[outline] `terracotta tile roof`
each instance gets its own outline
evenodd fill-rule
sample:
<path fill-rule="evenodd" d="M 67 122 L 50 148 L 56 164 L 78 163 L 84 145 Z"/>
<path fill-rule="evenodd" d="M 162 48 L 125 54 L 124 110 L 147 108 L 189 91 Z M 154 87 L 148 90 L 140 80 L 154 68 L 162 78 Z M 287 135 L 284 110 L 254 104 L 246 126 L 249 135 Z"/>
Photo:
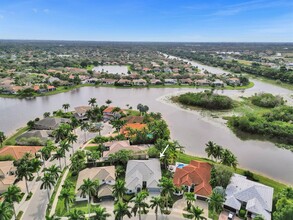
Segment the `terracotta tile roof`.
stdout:
<path fill-rule="evenodd" d="M 115 107 L 110 107 L 110 106 L 106 108 L 103 112 L 104 113 L 111 113 Z"/>
<path fill-rule="evenodd" d="M 189 165 L 185 166 L 182 168 L 176 168 L 173 181 L 174 183 L 177 187 L 184 186 L 191 186 L 193 183 L 195 186 L 194 193 L 200 195 L 205 196 L 209 196 L 212 192 L 212 188 L 209 183 L 210 179 L 211 165 L 205 162 L 201 162 L 193 160 L 194 161 L 191 161 Z"/>
<path fill-rule="evenodd" d="M 124 120 L 125 120 L 127 124 L 132 123 L 130 124 L 135 123 L 143 123 L 144 117 L 142 116 L 128 116 L 124 118 L 121 119 Z"/>
<path fill-rule="evenodd" d="M 39 146 L 7 146 L 1 149 L 0 150 L 0 156 L 9 155 L 13 156 L 16 160 L 22 158 L 25 153 L 31 153 L 33 155 L 37 152 L 43 147 Z"/>
<path fill-rule="evenodd" d="M 135 130 L 141 130 L 147 126 L 146 124 L 136 123 L 130 123 L 125 125 L 121 128 L 120 133 L 126 135 L 129 131 L 126 129 L 129 128 Z"/>

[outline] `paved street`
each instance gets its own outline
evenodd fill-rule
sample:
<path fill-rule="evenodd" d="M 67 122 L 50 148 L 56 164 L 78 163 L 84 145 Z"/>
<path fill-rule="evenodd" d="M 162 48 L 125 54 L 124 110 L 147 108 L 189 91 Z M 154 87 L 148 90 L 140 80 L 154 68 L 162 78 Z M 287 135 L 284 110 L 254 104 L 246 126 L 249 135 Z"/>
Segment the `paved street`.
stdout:
<path fill-rule="evenodd" d="M 32 181 L 29 185 L 30 190 L 34 193 L 33 194 L 32 198 L 28 201 L 23 201 L 19 204 L 16 205 L 16 208 L 17 212 L 21 210 L 24 211 L 23 218 L 21 219 L 26 220 L 44 220 L 45 218 L 46 206 L 47 208 L 48 200 L 47 191 L 45 190 L 41 190 L 40 187 L 41 183 L 40 181 L 38 182 Z M 86 139 L 85 141 L 85 136 L 83 130 L 82 132 L 79 128 L 75 131 L 78 138 L 78 139 L 77 143 L 74 143 L 73 146 L 74 150 L 76 150 L 80 148 L 83 144 L 83 143 L 99 134 L 96 133 L 86 132 Z M 101 135 L 107 135 L 112 131 L 112 127 L 108 124 L 107 123 L 103 125 L 105 126 L 101 132 Z M 49 166 L 54 164 L 59 165 L 59 162 L 57 160 L 50 162 L 51 161 L 46 161 L 46 166 Z M 66 155 L 67 161 L 66 159 L 67 166 L 70 162 L 69 157 L 72 152 L 70 148 L 69 153 L 68 151 Z M 64 159 L 62 159 L 62 167 L 64 167 Z M 52 194 L 53 190 L 51 190 Z"/>

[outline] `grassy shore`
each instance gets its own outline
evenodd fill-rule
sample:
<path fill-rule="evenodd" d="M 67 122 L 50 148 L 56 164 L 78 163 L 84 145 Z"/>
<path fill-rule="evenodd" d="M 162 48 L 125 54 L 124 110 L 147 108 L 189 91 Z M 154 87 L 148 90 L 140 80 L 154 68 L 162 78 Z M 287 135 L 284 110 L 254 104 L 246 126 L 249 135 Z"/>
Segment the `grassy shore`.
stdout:
<path fill-rule="evenodd" d="M 276 195 L 282 190 L 287 187 L 287 185 L 271 178 L 265 176 L 261 174 L 255 173 L 254 172 L 254 177 L 261 183 L 263 184 L 271 187 L 274 188 L 274 194 Z M 211 164 L 217 164 L 216 162 L 209 159 L 196 156 L 189 155 L 182 153 L 180 153 L 178 158 L 177 161 L 184 163 L 188 163 L 192 160 L 197 160 L 207 162 Z M 233 168 L 227 167 L 233 172 L 243 175 L 245 170 L 246 169 L 241 168 L 237 168 L 235 171 Z"/>
<path fill-rule="evenodd" d="M 3 143 L 3 146 L 11 145 L 15 145 L 16 143 L 16 138 L 20 135 L 27 131 L 28 129 L 27 125 L 26 127 L 20 128 L 12 135 L 6 139 Z"/>

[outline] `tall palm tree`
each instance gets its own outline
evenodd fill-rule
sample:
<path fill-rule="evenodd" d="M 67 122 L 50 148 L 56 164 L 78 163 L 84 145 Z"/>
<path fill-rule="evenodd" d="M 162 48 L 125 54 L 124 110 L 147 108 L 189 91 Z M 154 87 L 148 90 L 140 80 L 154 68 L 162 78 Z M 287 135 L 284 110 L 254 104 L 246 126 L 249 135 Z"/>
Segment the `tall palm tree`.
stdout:
<path fill-rule="evenodd" d="M 82 210 L 74 209 L 68 214 L 69 220 L 85 220 L 85 216 L 83 211 Z"/>
<path fill-rule="evenodd" d="M 63 104 L 62 107 L 65 111 L 66 113 L 68 109 L 69 109 L 70 105 L 71 104 L 66 103 L 67 104 Z"/>
<path fill-rule="evenodd" d="M 188 211 L 191 207 L 193 201 L 194 202 L 196 201 L 195 196 L 196 195 L 192 192 L 185 192 L 184 195 L 185 199 L 187 203 L 187 209 Z"/>
<path fill-rule="evenodd" d="M 66 123 L 61 123 L 63 124 L 60 124 L 58 128 L 55 129 L 52 133 L 53 137 L 54 135 L 55 141 L 56 143 L 63 140 L 67 138 L 68 134 L 70 133 L 72 128 L 71 127 L 70 125 Z"/>
<path fill-rule="evenodd" d="M 139 220 L 141 220 L 141 214 L 147 214 L 149 206 L 145 201 L 145 200 L 149 194 L 145 191 L 142 191 L 138 193 L 137 192 L 136 196 L 130 201 L 134 203 L 134 205 L 132 209 L 132 211 L 136 217 L 137 212 L 139 215 Z"/>
<path fill-rule="evenodd" d="M 118 179 L 113 187 L 113 195 L 116 199 L 118 201 L 123 199 L 123 195 L 124 195 L 127 189 L 126 189 L 125 185 L 125 181 L 121 179 Z"/>
<path fill-rule="evenodd" d="M 95 212 L 95 216 L 91 217 L 92 220 L 105 220 L 112 215 L 110 215 L 110 214 L 106 212 L 106 208 L 102 207 L 100 205 L 96 206 L 96 207 L 94 211 Z"/>
<path fill-rule="evenodd" d="M 14 163 L 15 166 L 16 164 L 16 176 L 18 180 L 22 180 L 24 179 L 25 181 L 27 193 L 29 193 L 28 182 L 32 177 L 33 179 L 33 168 L 30 164 L 28 160 L 25 160 L 19 163 Z"/>
<path fill-rule="evenodd" d="M 61 173 L 61 171 L 60 167 L 59 167 L 54 164 L 49 167 L 44 169 L 44 171 L 49 173 L 54 179 L 55 181 L 56 179 L 56 182 L 59 177 Z"/>
<path fill-rule="evenodd" d="M 0 220 L 10 220 L 13 216 L 13 209 L 10 203 L 8 202 L 3 201 L 5 202 L 0 202 Z"/>
<path fill-rule="evenodd" d="M 157 220 L 158 220 L 158 214 L 159 208 L 162 214 L 163 207 L 162 202 L 162 198 L 159 196 L 156 197 L 152 197 L 151 201 L 150 199 L 151 205 L 150 203 L 150 208 L 155 209 L 156 219 Z"/>
<path fill-rule="evenodd" d="M 52 190 L 51 189 L 54 185 L 56 182 L 54 178 L 51 174 L 47 173 L 44 173 L 44 175 L 41 180 L 42 182 L 41 187 L 40 185 L 40 189 L 45 189 L 47 190 L 48 200 L 50 199 L 50 191 L 48 190 Z"/>
<path fill-rule="evenodd" d="M 51 157 L 51 154 L 55 147 L 51 141 L 48 141 L 46 145 L 42 148 L 41 148 L 39 152 L 41 153 L 41 155 L 44 165 L 44 167 L 46 167 L 45 162 L 46 161 Z"/>
<path fill-rule="evenodd" d="M 209 200 L 209 205 L 211 209 L 212 210 L 217 213 L 220 213 L 221 212 L 223 207 L 223 203 L 225 202 L 225 199 L 223 194 L 216 191 L 213 191 L 213 192 Z"/>
<path fill-rule="evenodd" d="M 171 202 L 172 196 L 176 188 L 173 183 L 172 179 L 166 177 L 162 177 L 160 180 L 159 186 L 163 188 L 162 189 L 161 193 L 163 198 L 164 198 L 165 205 L 166 210 L 168 210 L 169 204 Z"/>
<path fill-rule="evenodd" d="M 14 185 L 10 185 L 7 190 L 7 191 L 2 194 L 2 195 L 4 198 L 5 202 L 11 203 L 11 205 L 12 205 L 15 217 L 16 219 L 16 214 L 17 214 L 13 203 L 15 202 L 18 203 L 20 202 L 22 197 L 21 193 L 21 189 L 18 186 Z"/>
<path fill-rule="evenodd" d="M 114 208 L 115 220 L 123 220 L 124 215 L 125 216 L 128 216 L 128 218 L 132 218 L 130 217 L 132 216 L 130 210 L 131 207 L 127 205 L 129 204 L 122 202 L 124 201 L 118 201 L 114 206 Z"/>
<path fill-rule="evenodd" d="M 92 180 L 88 178 L 83 180 L 83 183 L 78 190 L 79 191 L 81 191 L 81 196 L 88 196 L 88 214 L 90 214 L 90 206 L 91 198 L 96 195 L 97 195 L 98 188 L 99 186 L 99 182 L 98 180 L 92 181 Z"/>
<path fill-rule="evenodd" d="M 88 104 L 92 106 L 93 108 L 95 106 L 97 102 L 96 98 L 90 98 L 88 102 Z"/>
<path fill-rule="evenodd" d="M 62 188 L 61 192 L 60 193 L 59 198 L 64 200 L 64 202 L 67 212 L 71 211 L 70 210 L 70 202 L 71 204 L 74 200 L 74 193 L 68 188 Z"/>
<path fill-rule="evenodd" d="M 38 158 L 34 158 L 30 161 L 33 171 L 33 172 L 37 172 L 38 177 L 39 175 L 39 170 L 41 169 L 42 163 Z"/>
<path fill-rule="evenodd" d="M 62 159 L 65 155 L 65 151 L 61 148 L 58 148 L 56 152 L 55 151 L 55 155 L 54 153 L 51 160 L 52 161 L 56 159 L 59 161 L 59 167 L 62 168 L 61 163 L 61 157 Z"/>
<path fill-rule="evenodd" d="M 3 144 L 3 143 L 6 138 L 4 134 L 4 132 L 0 131 L 0 145 L 2 148 Z"/>
<path fill-rule="evenodd" d="M 67 166 L 66 161 L 66 152 L 69 152 L 69 148 L 71 148 L 71 146 L 66 140 L 62 140 L 64 141 L 61 141 L 59 145 L 62 150 L 64 151 L 64 155 L 63 155 L 65 167 Z"/>
<path fill-rule="evenodd" d="M 207 154 L 208 158 L 212 157 L 211 158 L 213 159 L 214 150 L 215 150 L 216 143 L 212 142 L 213 141 L 208 141 L 208 143 L 206 145 L 205 151 Z"/>
<path fill-rule="evenodd" d="M 224 165 L 233 167 L 235 170 L 238 164 L 237 158 L 230 150 L 226 149 L 225 148 L 222 152 L 221 157 L 221 163 Z"/>
<path fill-rule="evenodd" d="M 78 136 L 72 133 L 69 133 L 66 139 L 66 140 L 70 145 L 71 143 L 72 154 L 74 154 L 74 151 L 73 144 L 77 142 L 77 140 Z"/>
<path fill-rule="evenodd" d="M 204 212 L 202 208 L 201 210 L 199 207 L 196 207 L 192 205 L 190 209 L 186 211 L 189 212 L 185 214 L 184 212 L 183 215 L 185 218 L 197 220 L 203 220 L 207 219 L 203 216 Z"/>
<path fill-rule="evenodd" d="M 212 153 L 214 158 L 216 159 L 217 162 L 219 158 L 220 159 L 222 154 L 223 148 L 219 145 L 216 144 Z"/>

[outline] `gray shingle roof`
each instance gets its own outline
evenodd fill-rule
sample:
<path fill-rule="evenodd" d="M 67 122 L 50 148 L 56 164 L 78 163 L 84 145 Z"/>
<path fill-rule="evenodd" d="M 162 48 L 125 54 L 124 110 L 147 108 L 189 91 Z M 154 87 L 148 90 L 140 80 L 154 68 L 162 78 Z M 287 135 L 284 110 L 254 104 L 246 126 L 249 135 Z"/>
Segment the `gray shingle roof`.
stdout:
<path fill-rule="evenodd" d="M 157 159 L 151 159 L 149 160 L 132 160 L 128 161 L 125 180 L 126 180 L 126 188 L 130 190 L 135 191 L 137 186 L 138 187 L 142 187 L 142 182 L 145 181 L 147 182 L 147 188 L 159 188 L 158 185 L 159 181 L 161 178 L 161 172 L 160 161 Z"/>

